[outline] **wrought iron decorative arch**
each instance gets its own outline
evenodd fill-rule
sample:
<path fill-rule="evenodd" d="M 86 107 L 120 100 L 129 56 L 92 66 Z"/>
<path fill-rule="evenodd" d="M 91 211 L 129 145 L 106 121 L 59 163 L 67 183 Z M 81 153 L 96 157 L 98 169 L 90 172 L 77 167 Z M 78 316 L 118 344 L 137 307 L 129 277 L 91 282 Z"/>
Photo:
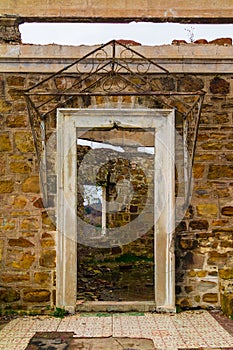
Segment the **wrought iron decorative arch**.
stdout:
<path fill-rule="evenodd" d="M 40 161 L 42 152 L 46 152 L 46 144 L 47 136 L 50 132 L 49 121 L 51 117 L 57 108 L 64 108 L 69 107 L 79 96 L 84 100 L 96 96 L 102 96 L 106 97 L 115 96 L 134 96 L 138 97 L 147 96 L 160 108 L 164 108 L 175 109 L 177 117 L 180 117 L 181 123 L 178 127 L 189 152 L 189 161 L 184 160 L 184 167 L 186 167 L 189 186 L 188 184 L 187 198 L 190 194 L 190 185 L 199 124 L 202 105 L 205 93 L 204 91 L 196 91 L 184 92 L 178 91 L 177 84 L 179 77 L 175 74 L 170 72 L 152 59 L 147 58 L 130 46 L 121 41 L 113 40 L 100 46 L 89 53 L 35 84 L 27 89 L 20 91 L 24 96 L 26 100 L 29 118 L 38 161 Z M 47 197 L 46 182 L 46 161 L 45 168 L 41 176 L 45 202 Z M 164 78 L 172 78 L 174 82 L 172 88 L 164 87 L 160 80 L 161 76 Z"/>

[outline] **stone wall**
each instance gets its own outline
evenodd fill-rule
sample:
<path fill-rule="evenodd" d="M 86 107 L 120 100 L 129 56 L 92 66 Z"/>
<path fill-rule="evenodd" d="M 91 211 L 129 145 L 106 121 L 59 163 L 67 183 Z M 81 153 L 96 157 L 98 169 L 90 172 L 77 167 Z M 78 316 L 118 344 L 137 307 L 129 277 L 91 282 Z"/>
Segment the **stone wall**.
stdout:
<path fill-rule="evenodd" d="M 233 205 L 232 198 L 233 184 L 232 177 L 233 173 L 232 154 L 233 142 L 232 121 L 233 93 L 233 75 L 224 73 L 192 74 L 178 73 L 178 87 L 179 91 L 196 90 L 202 88 L 207 92 L 203 107 L 193 171 L 194 182 L 192 199 L 188 210 L 183 220 L 177 224 L 176 240 L 177 304 L 183 307 L 222 307 L 225 312 L 232 315 L 233 301 Z M 56 257 L 55 246 L 56 234 L 54 224 L 43 207 L 39 183 L 38 166 L 24 99 L 13 91 L 12 87 L 25 88 L 35 83 L 44 76 L 38 73 L 0 73 L 0 121 L 1 125 L 0 140 L 0 170 L 1 174 L 0 187 L 1 204 L 0 223 L 0 300 L 2 308 L 22 309 L 44 311 L 55 304 L 55 273 Z M 75 107 L 102 107 L 106 100 L 102 97 L 92 97 L 87 104 L 81 99 Z M 149 107 L 147 99 L 126 98 L 127 105 L 137 105 Z M 115 97 L 108 99 L 108 104 L 116 108 L 119 104 Z"/>
<path fill-rule="evenodd" d="M 222 305 L 225 312 L 232 313 L 232 295 L 233 239 L 232 217 L 233 211 L 232 192 L 233 188 L 232 179 L 233 170 L 232 163 L 232 86 L 231 76 L 223 75 L 221 76 L 200 76 L 195 78 L 203 82 L 204 88 L 207 93 L 203 107 L 193 171 L 194 182 L 192 199 L 191 204 L 184 219 L 177 228 L 176 250 L 177 270 L 177 303 L 183 307 L 200 306 L 212 307 Z"/>
<path fill-rule="evenodd" d="M 12 74 L 1 74 L 1 90 L 0 105 L 1 123 L 0 142 L 1 170 L 0 191 L 1 203 L 0 226 L 0 263 L 1 269 L 0 286 L 0 299 L 1 307 L 16 309 L 32 309 L 41 311 L 47 305 L 53 304 L 54 287 L 55 251 L 55 228 L 43 207 L 40 190 L 37 161 L 31 131 L 29 126 L 26 106 L 24 98 L 10 91 L 14 87 L 21 88 L 38 78 L 33 76 Z"/>

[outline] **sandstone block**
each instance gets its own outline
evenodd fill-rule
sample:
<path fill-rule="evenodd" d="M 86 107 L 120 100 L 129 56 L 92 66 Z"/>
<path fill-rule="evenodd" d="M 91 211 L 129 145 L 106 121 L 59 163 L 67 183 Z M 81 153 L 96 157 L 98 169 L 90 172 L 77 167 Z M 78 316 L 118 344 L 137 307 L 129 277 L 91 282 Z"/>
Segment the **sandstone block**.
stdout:
<path fill-rule="evenodd" d="M 202 178 L 203 176 L 205 167 L 204 164 L 200 164 L 196 163 L 195 165 L 194 163 L 193 170 L 193 177 L 196 179 Z"/>
<path fill-rule="evenodd" d="M 47 232 L 43 232 L 41 238 L 44 239 L 52 239 L 52 235 L 51 234 Z"/>
<path fill-rule="evenodd" d="M 230 120 L 230 116 L 226 113 L 215 113 L 215 115 L 213 117 L 213 123 L 216 124 L 224 124 L 229 122 Z"/>
<path fill-rule="evenodd" d="M 34 230 L 38 230 L 39 226 L 39 223 L 37 218 L 36 218 L 30 217 L 32 218 L 23 219 L 20 225 L 20 228 L 23 230 L 31 231 Z"/>
<path fill-rule="evenodd" d="M 187 230 L 187 226 L 185 221 L 183 221 L 179 222 L 179 223 L 176 227 L 176 232 L 179 233 L 177 232 L 182 232 Z"/>
<path fill-rule="evenodd" d="M 220 253 L 216 251 L 211 251 L 210 253 L 209 251 L 209 256 L 207 262 L 210 265 L 215 265 L 219 267 L 223 267 L 226 263 L 227 259 L 227 253 Z"/>
<path fill-rule="evenodd" d="M 230 143 L 225 144 L 226 149 L 233 150 L 233 142 L 228 142 Z"/>
<path fill-rule="evenodd" d="M 210 190 L 207 186 L 206 188 L 204 187 L 196 187 L 194 188 L 196 196 L 199 197 L 203 197 L 208 198 L 210 195 Z"/>
<path fill-rule="evenodd" d="M 179 244 L 180 248 L 185 250 L 190 249 L 194 249 L 197 245 L 197 241 L 193 239 L 189 238 L 182 238 L 179 240 Z"/>
<path fill-rule="evenodd" d="M 217 158 L 216 157 L 214 154 L 208 154 L 206 153 L 202 154 L 196 153 L 194 157 L 194 161 L 204 162 L 208 162 L 213 161 Z"/>
<path fill-rule="evenodd" d="M 230 86 L 229 81 L 228 83 L 225 79 L 218 77 L 216 77 L 210 81 L 210 92 L 214 94 L 228 94 L 230 91 Z"/>
<path fill-rule="evenodd" d="M 219 272 L 219 277 L 223 279 L 233 279 L 233 268 L 229 268 L 227 269 L 220 269 Z"/>
<path fill-rule="evenodd" d="M 23 209 L 26 205 L 28 201 L 26 197 L 24 196 L 20 196 L 22 195 L 15 197 L 12 203 L 12 206 L 15 208 L 19 209 Z"/>
<path fill-rule="evenodd" d="M 44 248 L 54 247 L 55 245 L 55 241 L 52 239 L 42 239 L 41 242 L 41 246 Z"/>
<path fill-rule="evenodd" d="M 193 291 L 193 287 L 191 286 L 185 286 L 184 288 L 186 293 L 191 293 Z"/>
<path fill-rule="evenodd" d="M 16 225 L 16 221 L 15 219 L 7 218 L 1 218 L 0 221 L 0 230 L 3 231 L 11 231 L 15 229 Z"/>
<path fill-rule="evenodd" d="M 221 211 L 222 215 L 229 216 L 233 216 L 233 206 L 226 206 L 222 208 Z"/>
<path fill-rule="evenodd" d="M 26 127 L 27 125 L 27 120 L 25 116 L 19 115 L 12 115 L 7 117 L 6 122 L 7 127 L 13 128 L 17 128 Z"/>
<path fill-rule="evenodd" d="M 12 151 L 12 147 L 10 139 L 9 133 L 0 133 L 0 152 Z"/>
<path fill-rule="evenodd" d="M 30 214 L 30 212 L 28 211 L 12 211 L 11 214 L 12 217 L 16 217 L 29 216 Z"/>
<path fill-rule="evenodd" d="M 212 132 L 210 135 L 210 136 L 212 139 L 221 140 L 225 140 L 227 135 L 224 133 L 216 132 Z"/>
<path fill-rule="evenodd" d="M 188 271 L 188 274 L 186 274 L 190 277 L 195 277 L 196 275 L 196 271 L 192 270 Z"/>
<path fill-rule="evenodd" d="M 35 283 L 41 284 L 46 283 L 47 283 L 51 280 L 51 276 L 50 273 L 46 272 L 35 272 L 34 275 L 34 279 Z"/>
<path fill-rule="evenodd" d="M 208 203 L 204 204 L 199 204 L 196 206 L 197 212 L 198 215 L 201 216 L 209 218 L 212 217 L 216 217 L 218 213 L 218 209 L 217 205 Z"/>
<path fill-rule="evenodd" d="M 221 308 L 224 314 L 228 316 L 232 316 L 233 314 L 233 293 L 224 293 L 226 294 L 221 294 Z"/>
<path fill-rule="evenodd" d="M 198 283 L 197 290 L 200 292 L 205 292 L 209 290 L 210 289 L 215 288 L 217 287 L 217 283 L 208 281 L 201 281 Z"/>
<path fill-rule="evenodd" d="M 18 261 L 13 261 L 11 264 L 12 267 L 18 269 L 29 269 L 31 267 L 35 260 L 35 255 L 30 252 L 26 252 L 21 255 L 20 256 Z"/>
<path fill-rule="evenodd" d="M 203 295 L 203 302 L 209 303 L 213 304 L 211 303 L 217 303 L 218 301 L 218 294 L 216 293 L 207 293 Z"/>
<path fill-rule="evenodd" d="M 42 198 L 40 198 L 36 199 L 33 203 L 33 206 L 37 208 L 44 208 L 44 206 Z"/>
<path fill-rule="evenodd" d="M 11 111 L 12 107 L 10 103 L 2 99 L 0 99 L 0 114 L 5 113 L 7 113 Z"/>
<path fill-rule="evenodd" d="M 24 86 L 25 78 L 25 77 L 17 75 L 12 75 L 8 77 L 7 77 L 6 81 L 9 86 L 13 86 L 22 87 Z"/>
<path fill-rule="evenodd" d="M 31 167 L 25 162 L 11 162 L 10 165 L 10 169 L 12 173 L 16 173 L 23 174 L 30 173 L 31 171 Z"/>
<path fill-rule="evenodd" d="M 227 225 L 228 224 L 228 220 L 224 220 L 220 219 L 221 220 L 213 220 L 212 222 L 212 226 L 217 226 L 221 227 Z"/>
<path fill-rule="evenodd" d="M 222 104 L 222 108 L 231 109 L 233 108 L 233 100 L 229 101 L 230 102 L 226 101 L 228 102 Z"/>
<path fill-rule="evenodd" d="M 10 99 L 14 101 L 18 100 L 21 100 L 22 98 L 22 94 L 18 91 L 15 90 L 15 88 L 9 88 L 8 91 L 9 96 L 12 98 Z"/>
<path fill-rule="evenodd" d="M 176 300 L 176 304 L 181 307 L 184 308 L 190 308 L 192 305 L 192 301 L 188 298 L 181 297 L 177 297 Z"/>
<path fill-rule="evenodd" d="M 37 176 L 32 176 L 28 178 L 27 178 L 22 185 L 22 191 L 26 193 L 31 193 L 29 192 L 38 193 L 40 192 L 39 180 L 39 177 Z"/>
<path fill-rule="evenodd" d="M 217 194 L 219 198 L 225 198 L 230 196 L 230 194 L 229 187 L 225 188 L 219 188 L 215 189 L 215 193 Z"/>
<path fill-rule="evenodd" d="M 23 153 L 34 152 L 35 150 L 32 135 L 30 132 L 16 132 L 14 137 L 16 148 L 21 152 Z"/>
<path fill-rule="evenodd" d="M 34 238 L 36 233 L 37 232 L 28 231 L 24 231 L 20 234 L 22 234 L 22 237 L 29 238 Z"/>
<path fill-rule="evenodd" d="M 0 301 L 4 302 L 9 303 L 20 300 L 20 294 L 18 290 L 14 290 L 11 288 L 0 288 Z"/>
<path fill-rule="evenodd" d="M 159 81 L 163 89 L 163 90 L 167 91 L 171 91 L 175 90 L 175 82 L 173 78 L 171 77 L 168 77 L 164 78 L 160 78 L 160 80 Z"/>
<path fill-rule="evenodd" d="M 209 142 L 203 143 L 202 143 L 201 147 L 205 150 L 221 150 L 223 148 L 223 144 L 218 142 L 210 141 Z"/>
<path fill-rule="evenodd" d="M 5 283 L 24 282 L 30 280 L 30 276 L 29 273 L 3 273 L 1 277 L 2 281 Z"/>
<path fill-rule="evenodd" d="M 42 302 L 46 302 L 50 301 L 50 296 L 51 294 L 49 290 L 41 289 L 33 289 L 29 290 L 25 290 L 23 294 L 23 301 L 28 302 L 35 302 L 33 303 Z"/>
<path fill-rule="evenodd" d="M 55 222 L 53 220 L 52 215 L 51 218 L 45 210 L 42 214 L 42 220 L 43 228 L 46 229 L 54 230 L 56 229 Z"/>
<path fill-rule="evenodd" d="M 202 271 L 197 271 L 197 276 L 200 277 L 205 277 L 207 273 L 205 270 L 200 270 Z"/>
<path fill-rule="evenodd" d="M 220 247 L 223 248 L 228 248 L 232 249 L 233 247 L 233 240 L 229 241 L 224 241 L 220 242 Z"/>
<path fill-rule="evenodd" d="M 26 247 L 30 247 L 34 246 L 34 244 L 28 240 L 22 237 L 21 237 L 17 239 L 9 239 L 8 242 L 9 246 L 14 246 L 26 248 Z"/>
<path fill-rule="evenodd" d="M 225 178 L 232 178 L 233 176 L 233 166 L 231 165 L 217 165 L 212 164 L 209 168 L 208 179 L 212 180 L 216 179 Z"/>
<path fill-rule="evenodd" d="M 201 269 L 203 268 L 204 260 L 205 259 L 203 255 L 197 254 L 193 254 L 192 252 L 188 252 L 183 258 L 183 268 L 186 269 Z"/>
<path fill-rule="evenodd" d="M 202 79 L 198 78 L 195 76 L 190 75 L 186 75 L 178 81 L 178 91 L 184 92 L 187 91 L 198 91 L 203 89 L 204 85 L 204 83 Z"/>
<path fill-rule="evenodd" d="M 189 228 L 191 228 L 193 230 L 207 230 L 209 226 L 209 224 L 207 220 L 194 220 L 189 223 Z"/>
<path fill-rule="evenodd" d="M 0 193 L 9 193 L 13 192 L 14 188 L 14 184 L 12 180 L 4 180 L 0 181 Z"/>
<path fill-rule="evenodd" d="M 40 266 L 50 268 L 54 268 L 56 265 L 56 251 L 54 250 L 46 250 L 42 251 L 39 261 L 40 265 Z"/>

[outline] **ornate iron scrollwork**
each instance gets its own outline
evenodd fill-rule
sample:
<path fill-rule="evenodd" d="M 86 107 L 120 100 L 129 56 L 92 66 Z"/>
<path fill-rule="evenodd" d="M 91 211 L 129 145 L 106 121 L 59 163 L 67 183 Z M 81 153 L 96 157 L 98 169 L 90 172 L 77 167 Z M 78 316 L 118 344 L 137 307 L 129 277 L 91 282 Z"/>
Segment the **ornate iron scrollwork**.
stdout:
<path fill-rule="evenodd" d="M 189 152 L 190 162 L 184 165 L 187 167 L 187 176 L 191 182 L 191 174 L 194 157 L 198 129 L 202 105 L 205 92 L 201 91 L 193 92 L 181 92 L 177 91 L 173 88 L 165 88 L 161 82 L 161 76 L 164 79 L 171 78 L 176 82 L 178 78 L 153 60 L 147 58 L 129 46 L 117 41 L 113 40 L 96 48 L 89 53 L 66 66 L 57 72 L 50 75 L 41 81 L 25 90 L 21 91 L 26 99 L 31 127 L 38 160 L 40 160 L 43 150 L 46 146 L 46 135 L 49 131 L 47 125 L 49 118 L 56 109 L 62 107 L 69 107 L 72 102 L 79 97 L 84 98 L 94 96 L 147 96 L 152 100 L 161 108 L 168 108 L 175 109 L 179 115 L 183 117 L 182 132 L 183 137 Z M 42 119 L 45 128 L 42 132 L 40 122 Z M 42 134 L 44 132 L 44 141 L 43 139 Z"/>

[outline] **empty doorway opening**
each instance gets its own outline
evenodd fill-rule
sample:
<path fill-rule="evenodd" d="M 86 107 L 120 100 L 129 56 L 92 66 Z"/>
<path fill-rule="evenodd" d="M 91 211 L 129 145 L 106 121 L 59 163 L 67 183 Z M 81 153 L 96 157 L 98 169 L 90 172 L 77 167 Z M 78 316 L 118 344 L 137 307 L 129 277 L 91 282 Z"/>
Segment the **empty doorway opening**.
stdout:
<path fill-rule="evenodd" d="M 148 129 L 123 127 L 119 124 L 106 128 L 91 130 L 79 130 L 77 140 L 78 212 L 78 216 L 88 224 L 96 227 L 96 235 L 90 239 L 90 243 L 84 244 L 78 244 L 78 260 L 77 297 L 82 300 L 109 301 L 154 301 L 154 220 L 153 216 L 154 190 L 154 129 Z M 115 232 L 115 236 L 108 240 L 110 231 Z M 133 220 L 137 220 L 137 225 L 132 226 Z M 147 210 L 147 217 L 142 213 Z"/>
<path fill-rule="evenodd" d="M 174 249 L 173 244 L 174 222 L 174 199 L 175 195 L 174 156 L 175 143 L 174 126 L 174 110 L 134 109 L 60 109 L 58 113 L 57 127 L 58 155 L 57 159 L 58 173 L 57 223 L 58 227 L 57 276 L 57 306 L 72 310 L 76 307 L 77 298 L 84 301 L 103 302 L 143 302 L 151 301 L 157 310 L 175 311 L 174 274 Z"/>

